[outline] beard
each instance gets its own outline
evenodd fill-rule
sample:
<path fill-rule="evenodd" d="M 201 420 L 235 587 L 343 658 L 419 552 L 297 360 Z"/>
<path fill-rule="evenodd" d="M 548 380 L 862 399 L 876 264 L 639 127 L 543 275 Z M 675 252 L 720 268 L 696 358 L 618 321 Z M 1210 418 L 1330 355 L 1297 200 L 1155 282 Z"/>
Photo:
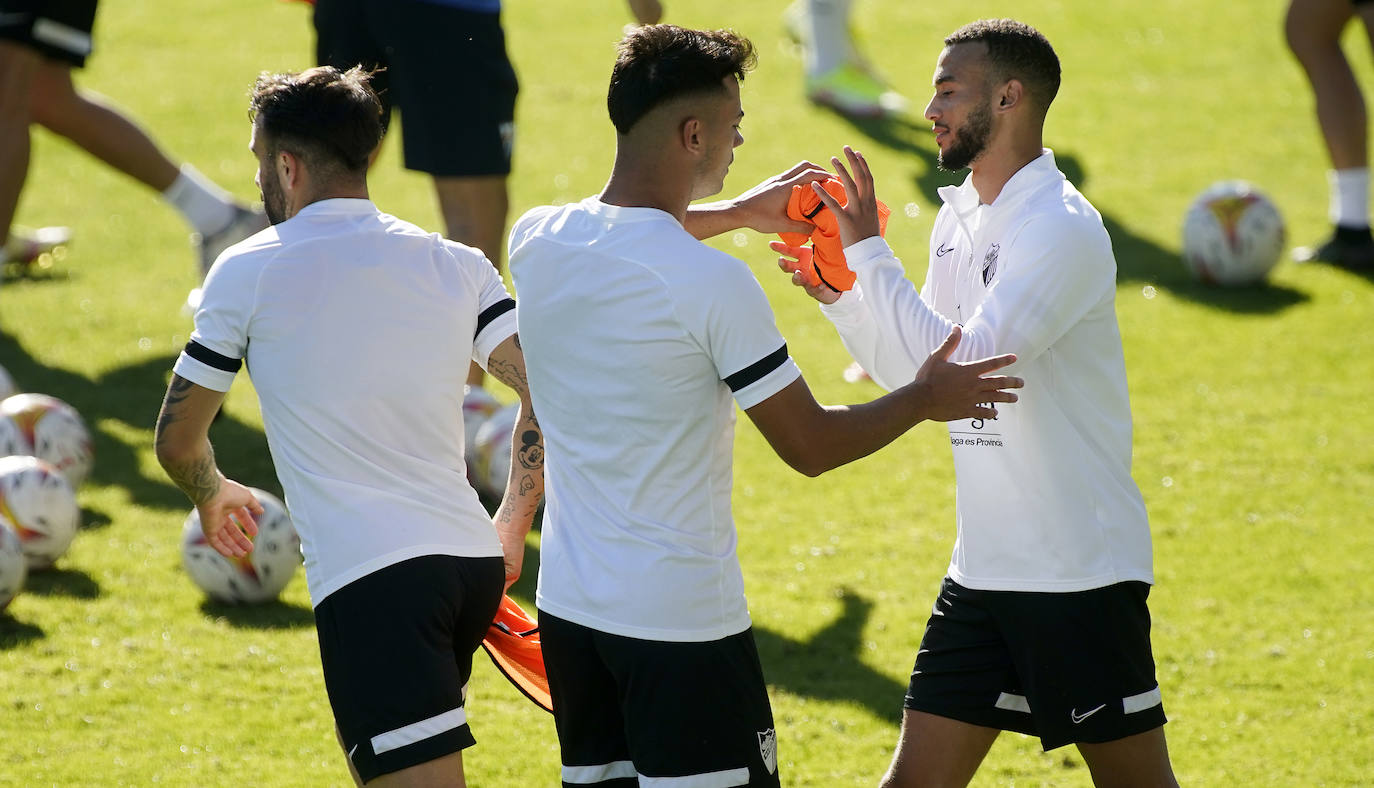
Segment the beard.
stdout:
<path fill-rule="evenodd" d="M 963 128 L 956 132 L 954 144 L 946 151 L 938 152 L 937 163 L 940 169 L 951 172 L 956 172 L 967 167 L 985 151 L 991 133 L 992 121 L 991 110 L 984 103 L 970 114 Z"/>
<path fill-rule="evenodd" d="M 273 177 L 263 179 L 260 189 L 265 214 L 272 225 L 276 225 L 286 220 L 286 203 L 283 191 L 275 179 L 275 173 L 272 173 Z"/>

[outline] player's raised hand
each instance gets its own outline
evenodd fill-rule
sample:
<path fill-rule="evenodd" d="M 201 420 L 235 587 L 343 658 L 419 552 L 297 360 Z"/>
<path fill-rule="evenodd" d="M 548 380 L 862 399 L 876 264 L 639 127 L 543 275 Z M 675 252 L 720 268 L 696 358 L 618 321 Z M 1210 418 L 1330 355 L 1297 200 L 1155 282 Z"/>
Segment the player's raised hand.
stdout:
<path fill-rule="evenodd" d="M 805 292 L 819 302 L 826 304 L 834 303 L 840 297 L 840 293 L 822 283 L 813 266 L 812 259 L 812 248 L 803 246 L 793 246 L 780 241 L 771 241 L 770 248 L 779 253 L 778 264 L 781 270 L 792 275 L 792 283 L 797 286 L 803 288 Z"/>
<path fill-rule="evenodd" d="M 1006 390 L 1022 387 L 1025 383 L 1021 378 L 1006 376 L 990 376 L 989 373 L 1014 363 L 1016 356 L 1009 354 L 968 362 L 950 362 L 949 358 L 961 339 L 961 328 L 956 324 L 944 341 L 927 359 L 918 371 L 914 383 L 925 388 L 925 419 L 939 421 L 954 421 L 969 418 L 996 418 L 995 402 L 1009 403 L 1018 401 L 1017 393 Z"/>
<path fill-rule="evenodd" d="M 738 196 L 732 201 L 738 213 L 741 225 L 763 233 L 797 232 L 809 235 L 814 227 L 809 223 L 790 219 L 787 215 L 787 205 L 794 186 L 826 179 L 831 175 L 824 168 L 807 161 L 802 161 L 786 171 L 765 180 Z"/>
<path fill-rule="evenodd" d="M 252 539 L 258 532 L 255 516 L 264 514 L 264 507 L 247 487 L 226 478 L 221 478 L 219 489 L 209 500 L 197 505 L 202 529 L 209 544 L 218 552 L 228 558 L 240 558 L 247 555 L 253 548 Z"/>
<path fill-rule="evenodd" d="M 842 149 L 849 167 L 837 157 L 832 157 L 831 162 L 845 190 L 847 203 L 844 207 L 818 184 L 813 183 L 811 187 L 836 218 L 842 243 L 847 247 L 867 238 L 880 235 L 881 227 L 874 180 L 864 156 L 847 145 Z"/>

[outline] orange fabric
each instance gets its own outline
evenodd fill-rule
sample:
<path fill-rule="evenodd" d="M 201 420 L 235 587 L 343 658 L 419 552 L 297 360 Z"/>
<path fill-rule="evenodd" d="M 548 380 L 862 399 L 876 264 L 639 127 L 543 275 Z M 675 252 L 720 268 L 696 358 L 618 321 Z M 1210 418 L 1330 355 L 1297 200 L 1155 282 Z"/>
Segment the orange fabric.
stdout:
<path fill-rule="evenodd" d="M 522 608 L 508 596 L 503 596 L 498 612 L 483 641 L 482 645 L 495 665 L 511 683 L 537 705 L 547 711 L 552 711 L 551 697 L 543 660 L 538 624 L 528 616 Z"/>
<path fill-rule="evenodd" d="M 827 209 L 808 183 L 793 187 L 787 207 L 787 216 L 793 220 L 809 222 L 815 227 L 809 235 L 787 232 L 779 234 L 784 243 L 796 247 L 803 247 L 809 240 L 813 253 L 811 257 L 812 274 L 806 277 L 814 284 L 823 283 L 839 293 L 853 288 L 856 276 L 849 269 L 845 260 L 837 222 L 831 211 Z M 833 176 L 819 183 L 843 207 L 848 203 L 841 181 Z M 884 203 L 878 200 L 880 234 L 885 234 L 890 211 Z"/>

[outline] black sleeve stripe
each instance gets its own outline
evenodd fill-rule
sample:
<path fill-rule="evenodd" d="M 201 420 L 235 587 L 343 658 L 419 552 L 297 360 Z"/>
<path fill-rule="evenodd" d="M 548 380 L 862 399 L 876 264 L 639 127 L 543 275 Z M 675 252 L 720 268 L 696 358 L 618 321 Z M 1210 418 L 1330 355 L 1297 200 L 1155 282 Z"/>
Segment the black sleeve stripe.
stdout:
<path fill-rule="evenodd" d="M 732 392 L 737 392 L 763 378 L 780 367 L 788 360 L 789 356 L 786 342 L 779 349 L 765 357 L 743 369 L 726 377 L 724 381 Z"/>
<path fill-rule="evenodd" d="M 190 357 L 210 367 L 227 372 L 236 373 L 242 365 L 242 360 L 222 355 L 194 341 L 189 341 L 183 351 Z"/>
<path fill-rule="evenodd" d="M 476 329 L 474 337 L 479 336 L 486 327 L 497 318 L 506 313 L 516 308 L 516 303 L 513 299 L 507 298 L 492 305 L 481 312 L 478 318 Z"/>

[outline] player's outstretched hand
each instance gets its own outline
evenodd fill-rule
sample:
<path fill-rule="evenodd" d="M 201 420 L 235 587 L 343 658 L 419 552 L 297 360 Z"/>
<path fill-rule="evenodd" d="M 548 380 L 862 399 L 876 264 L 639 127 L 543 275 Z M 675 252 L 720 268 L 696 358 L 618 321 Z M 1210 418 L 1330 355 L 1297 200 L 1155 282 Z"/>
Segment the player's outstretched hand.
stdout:
<path fill-rule="evenodd" d="M 849 168 L 837 157 L 832 157 L 831 162 L 844 188 L 847 202 L 844 207 L 817 183 L 813 183 L 811 187 L 836 218 L 842 243 L 846 247 L 870 237 L 880 235 L 881 227 L 874 180 L 867 163 L 862 154 L 845 145 L 843 151 Z"/>
<path fill-rule="evenodd" d="M 826 179 L 831 176 L 826 170 L 808 161 L 802 161 L 786 171 L 765 180 L 735 198 L 732 203 L 738 213 L 740 226 L 744 226 L 765 234 L 788 232 L 808 234 L 814 229 L 811 223 L 789 219 L 787 215 L 787 205 L 794 186 Z"/>
<path fill-rule="evenodd" d="M 229 558 L 240 558 L 247 555 L 253 548 L 252 539 L 258 532 L 255 516 L 264 514 L 264 508 L 247 487 L 226 478 L 221 478 L 219 489 L 208 501 L 197 505 L 202 528 L 208 543 L 222 555 Z"/>
<path fill-rule="evenodd" d="M 925 388 L 926 419 L 937 421 L 954 421 L 969 418 L 996 418 L 995 402 L 1017 402 L 1017 393 L 1006 390 L 1023 387 L 1024 383 L 1021 378 L 1006 376 L 992 376 L 988 374 L 1013 363 L 1016 359 L 1013 353 L 969 362 L 950 362 L 949 358 L 961 339 L 961 328 L 956 325 L 941 345 L 930 355 L 917 372 L 915 383 Z"/>
<path fill-rule="evenodd" d="M 840 293 L 822 283 L 813 266 L 811 247 L 793 246 L 780 241 L 771 241 L 770 248 L 779 253 L 778 264 L 781 270 L 792 275 L 792 284 L 803 288 L 806 293 L 819 302 L 826 304 L 834 303 L 840 297 Z"/>

